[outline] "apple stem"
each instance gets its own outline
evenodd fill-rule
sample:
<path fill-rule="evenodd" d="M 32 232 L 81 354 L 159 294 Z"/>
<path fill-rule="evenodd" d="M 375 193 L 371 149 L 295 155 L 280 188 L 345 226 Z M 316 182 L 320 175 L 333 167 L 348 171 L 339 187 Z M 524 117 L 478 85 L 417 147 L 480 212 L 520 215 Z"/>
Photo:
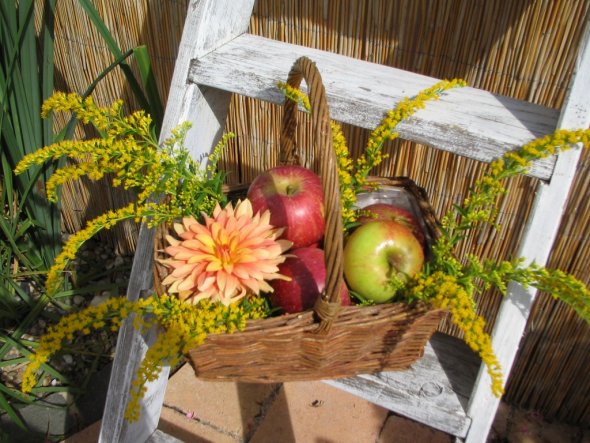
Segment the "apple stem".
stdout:
<path fill-rule="evenodd" d="M 286 190 L 287 195 L 291 196 L 291 195 L 295 194 L 297 190 L 297 186 L 289 185 L 287 185 Z"/>

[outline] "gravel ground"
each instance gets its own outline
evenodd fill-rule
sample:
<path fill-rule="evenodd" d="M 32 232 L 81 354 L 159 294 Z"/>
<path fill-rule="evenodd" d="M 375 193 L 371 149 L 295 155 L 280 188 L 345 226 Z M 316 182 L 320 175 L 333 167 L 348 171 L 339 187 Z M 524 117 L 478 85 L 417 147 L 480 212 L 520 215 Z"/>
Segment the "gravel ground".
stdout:
<path fill-rule="evenodd" d="M 76 311 L 90 305 L 97 305 L 111 297 L 125 294 L 133 257 L 116 255 L 110 246 L 95 239 L 90 239 L 79 253 L 74 265 L 74 278 L 80 282 L 80 286 L 90 289 L 87 293 L 75 295 L 68 301 Z M 60 353 L 59 357 L 53 360 L 53 366 L 61 373 L 76 381 L 83 382 L 85 374 L 98 371 L 112 361 L 116 338 L 116 332 L 102 331 L 75 340 L 73 346 Z M 0 376 L 3 382 L 9 387 L 19 388 L 26 363 L 3 367 Z M 29 340 L 37 342 L 47 329 L 48 325 L 46 319 L 41 318 L 22 336 L 22 340 Z M 44 386 L 57 386 L 59 381 L 47 375 L 43 381 Z M 20 352 L 13 348 L 7 356 L 8 359 L 21 357 Z M 28 287 L 29 292 L 35 291 L 33 287 Z M 57 312 L 57 308 L 49 307 L 47 308 Z"/>

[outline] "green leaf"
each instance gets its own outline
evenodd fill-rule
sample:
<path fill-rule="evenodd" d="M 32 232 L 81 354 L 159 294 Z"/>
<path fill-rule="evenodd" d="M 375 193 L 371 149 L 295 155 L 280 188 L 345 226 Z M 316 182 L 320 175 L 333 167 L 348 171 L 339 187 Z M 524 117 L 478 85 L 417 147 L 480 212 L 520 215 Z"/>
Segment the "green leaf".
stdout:
<path fill-rule="evenodd" d="M 10 404 L 4 395 L 0 391 L 0 409 L 4 410 L 15 424 L 17 424 L 22 430 L 27 430 L 27 427 L 15 408 Z M 8 389 L 4 385 L 0 383 L 0 390 L 4 390 L 2 388 Z"/>
<path fill-rule="evenodd" d="M 115 39 L 112 35 L 96 9 L 90 0 L 79 0 L 79 3 L 86 13 L 105 42 L 107 46 L 115 58 L 119 59 L 123 56 L 123 52 L 119 47 Z M 143 92 L 140 85 L 134 75 L 130 67 L 127 63 L 121 62 L 120 66 L 128 82 L 130 87 L 139 103 L 142 108 L 151 113 L 150 103 Z"/>
<path fill-rule="evenodd" d="M 148 100 L 150 104 L 149 108 L 149 112 L 155 124 L 156 130 L 156 135 L 160 134 L 162 119 L 163 121 L 163 109 L 155 78 L 149 56 L 146 46 L 140 46 L 134 49 L 134 55 L 137 62 L 144 89 L 146 91 Z"/>

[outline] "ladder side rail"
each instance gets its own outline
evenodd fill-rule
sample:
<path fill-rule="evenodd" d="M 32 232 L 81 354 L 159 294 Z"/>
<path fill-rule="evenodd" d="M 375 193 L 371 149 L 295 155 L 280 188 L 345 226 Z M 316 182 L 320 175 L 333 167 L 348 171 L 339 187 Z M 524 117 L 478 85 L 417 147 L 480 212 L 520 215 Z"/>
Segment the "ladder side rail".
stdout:
<path fill-rule="evenodd" d="M 553 246 L 576 172 L 576 168 L 581 154 L 580 149 L 574 149 L 559 154 L 553 175 L 549 182 L 540 182 L 534 203 L 518 254 L 529 262 L 534 261 L 542 266 L 546 264 Z M 507 378 L 509 374 L 517 353 L 537 291 L 533 288 L 525 288 L 513 282 L 508 287 L 507 294 L 501 305 L 492 334 L 492 345 Z M 587 19 L 568 93 L 557 125 L 558 129 L 572 129 L 587 128 L 590 124 L 590 19 Z M 492 395 L 490 388 L 491 380 L 483 364 L 480 369 L 467 411 L 473 421 L 465 441 L 466 443 L 485 442 L 495 416 L 500 400 Z"/>
<path fill-rule="evenodd" d="M 255 0 L 234 0 L 230 3 L 217 0 L 190 0 L 188 10 L 165 113 L 160 140 L 167 138 L 174 127 L 185 121 L 191 122 L 192 128 L 187 135 L 186 145 L 197 160 L 199 155 L 207 155 L 221 135 L 229 103 L 229 93 L 187 84 L 186 80 L 190 60 L 202 56 L 247 31 L 253 6 Z M 156 337 L 156 331 L 150 331 L 144 336 L 133 328 L 132 321 L 128 319 L 120 330 L 98 442 L 111 443 L 119 442 L 134 443 L 146 441 L 157 428 L 170 368 L 164 366 L 157 380 L 146 385 L 147 391 L 141 401 L 141 416 L 137 422 L 131 423 L 124 419 L 124 412 L 129 400 L 130 385 L 149 345 Z M 142 224 L 127 292 L 128 300 L 136 300 L 153 289 L 152 269 L 153 263 L 153 231 Z"/>
<path fill-rule="evenodd" d="M 169 371 L 169 367 L 165 365 L 157 381 L 146 384 L 148 391 L 141 403 L 141 416 L 137 422 L 131 423 L 124 419 L 124 413 L 130 398 L 130 386 L 135 374 L 148 347 L 156 337 L 156 330 L 151 330 L 144 336 L 133 328 L 133 319 L 129 318 L 125 321 L 118 334 L 115 357 L 112 366 L 109 384 L 99 437 L 99 442 L 115 442 L 119 441 L 136 442 L 145 441 L 157 427 L 164 391 L 160 387 L 165 385 Z M 132 301 L 138 300 L 146 292 L 150 292 L 152 288 L 153 238 L 153 231 L 144 224 L 141 227 L 127 291 L 127 298 Z"/>

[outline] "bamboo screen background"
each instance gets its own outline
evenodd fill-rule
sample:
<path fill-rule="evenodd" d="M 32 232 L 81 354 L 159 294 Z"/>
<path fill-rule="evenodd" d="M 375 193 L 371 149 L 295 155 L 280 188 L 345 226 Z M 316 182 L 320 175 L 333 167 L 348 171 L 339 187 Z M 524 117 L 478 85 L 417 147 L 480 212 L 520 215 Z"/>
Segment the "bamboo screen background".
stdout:
<path fill-rule="evenodd" d="M 583 26 L 590 10 L 589 0 L 486 0 L 257 0 L 249 32 L 271 38 L 330 51 L 439 78 L 462 78 L 475 87 L 556 108 L 562 106 Z M 547 417 L 584 425 L 590 424 L 590 380 L 587 370 L 590 365 L 590 328 L 568 308 L 543 293 L 537 298 L 507 390 L 507 402 L 539 411 Z M 166 100 L 186 13 L 188 0 L 95 0 L 95 4 L 123 51 L 143 43 L 148 46 L 163 102 Z M 427 190 L 435 209 L 439 215 L 464 198 L 470 185 L 486 170 L 484 164 L 400 140 L 385 147 L 390 157 L 374 174 L 386 176 L 407 175 Z M 229 171 L 229 183 L 248 183 L 259 171 L 275 164 L 281 109 L 275 105 L 233 96 L 227 127 L 238 135 L 223 157 L 223 167 Z M 109 51 L 75 0 L 58 1 L 56 21 L 56 78 L 60 90 L 81 92 L 112 60 Z M 582 155 L 575 183 L 550 261 L 550 267 L 559 267 L 590 284 L 590 195 L 589 152 Z M 501 203 L 501 232 L 485 231 L 466 239 L 461 249 L 492 258 L 508 258 L 514 253 L 532 197 L 534 179 L 523 178 L 510 182 L 508 195 Z M 118 207 L 130 200 L 130 195 L 111 189 L 104 182 L 67 185 L 63 192 L 63 216 L 65 229 L 71 232 L 107 208 Z M 99 104 L 108 104 L 121 97 L 133 109 L 136 105 L 120 71 L 111 73 L 100 84 L 93 95 Z M 124 254 L 133 252 L 138 227 L 129 224 L 104 237 Z M 353 155 L 361 153 L 369 132 L 345 125 L 344 131 Z M 492 326 L 501 295 L 487 292 L 480 300 L 481 309 Z M 299 135 L 303 141 L 310 136 L 303 125 Z M 441 329 L 458 334 L 449 324 Z"/>

